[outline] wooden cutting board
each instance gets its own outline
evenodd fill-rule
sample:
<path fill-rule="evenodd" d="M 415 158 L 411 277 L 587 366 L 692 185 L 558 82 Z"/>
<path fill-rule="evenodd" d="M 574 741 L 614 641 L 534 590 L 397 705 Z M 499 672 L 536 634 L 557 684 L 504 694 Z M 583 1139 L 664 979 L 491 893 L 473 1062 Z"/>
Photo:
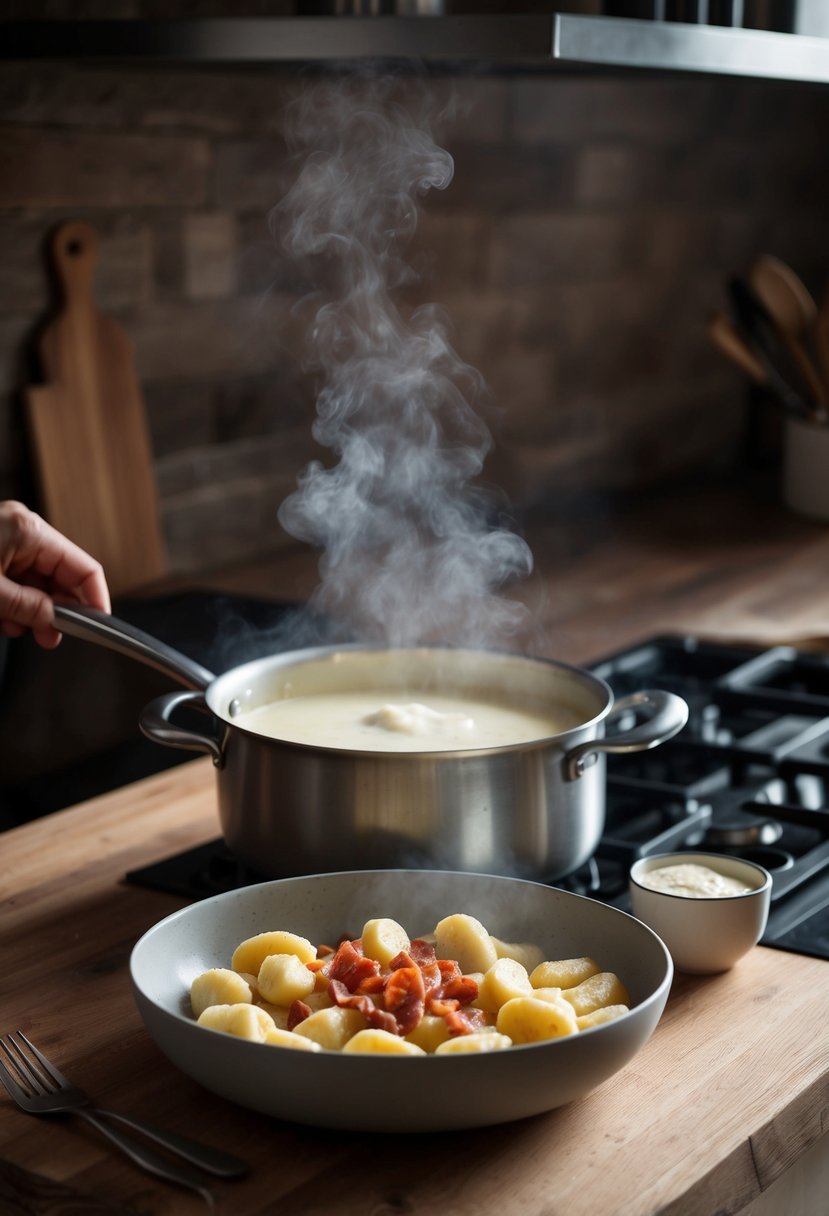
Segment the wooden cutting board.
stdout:
<path fill-rule="evenodd" d="M 27 408 L 44 510 L 47 520 L 102 562 L 112 594 L 136 589 L 165 575 L 167 566 L 144 402 L 136 373 L 131 343 L 122 327 L 97 309 L 92 290 L 98 243 L 92 227 L 76 221 L 61 224 L 51 240 L 51 255 L 63 298 L 60 310 L 40 338 L 39 353 L 45 383 L 27 390 Z"/>

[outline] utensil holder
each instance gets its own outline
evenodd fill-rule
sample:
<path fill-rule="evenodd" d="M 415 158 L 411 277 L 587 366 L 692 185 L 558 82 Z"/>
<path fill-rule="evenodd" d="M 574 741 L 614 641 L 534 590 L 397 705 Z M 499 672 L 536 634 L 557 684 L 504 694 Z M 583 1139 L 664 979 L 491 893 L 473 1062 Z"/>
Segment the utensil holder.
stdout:
<path fill-rule="evenodd" d="M 792 510 L 814 519 L 829 521 L 829 425 L 814 424 L 787 417 L 785 425 L 783 441 L 782 492 L 783 502 Z"/>

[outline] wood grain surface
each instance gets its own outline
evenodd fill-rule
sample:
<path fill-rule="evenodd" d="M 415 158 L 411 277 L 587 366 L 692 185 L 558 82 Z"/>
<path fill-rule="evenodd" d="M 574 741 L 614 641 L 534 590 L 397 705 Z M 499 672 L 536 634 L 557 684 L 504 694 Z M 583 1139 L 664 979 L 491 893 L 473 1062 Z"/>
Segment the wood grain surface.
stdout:
<path fill-rule="evenodd" d="M 92 287 L 98 244 L 92 227 L 78 221 L 60 225 L 51 242 L 52 259 L 63 294 L 62 306 L 41 337 L 39 348 L 45 384 L 31 387 L 27 395 L 28 414 L 45 515 L 51 523 L 103 563 L 114 595 L 162 578 L 166 568 L 148 428 L 130 342 L 124 328 L 97 308 Z"/>
<path fill-rule="evenodd" d="M 3 1029 L 20 1027 L 103 1104 L 130 1111 L 224 1147 L 250 1160 L 253 1173 L 243 1181 L 215 1183 L 221 1210 L 244 1216 L 278 1210 L 286 1216 L 333 1212 L 347 1216 L 404 1212 L 538 1213 L 710 1216 L 710 1211 L 736 1212 L 784 1172 L 825 1131 L 820 1121 L 829 1104 L 829 1041 L 823 1029 L 829 971 L 826 962 L 758 947 L 731 972 L 715 978 L 677 977 L 663 1018 L 652 1040 L 626 1068 L 577 1104 L 516 1124 L 442 1136 L 372 1137 L 302 1128 L 261 1117 L 205 1092 L 162 1057 L 144 1032 L 129 989 L 128 962 L 131 946 L 147 928 L 182 904 L 174 897 L 126 885 L 123 873 L 217 834 L 212 767 L 199 761 L 4 834 L 0 958 L 4 978 Z M 4 1100 L 0 1102 L 0 1156 L 23 1169 L 145 1213 L 188 1213 L 204 1207 L 198 1198 L 143 1176 L 76 1120 L 36 1121 Z M 405 1101 L 405 1093 L 389 1093 L 377 1101 Z M 636 1163 L 635 1193 L 630 1191 L 632 1162 Z"/>

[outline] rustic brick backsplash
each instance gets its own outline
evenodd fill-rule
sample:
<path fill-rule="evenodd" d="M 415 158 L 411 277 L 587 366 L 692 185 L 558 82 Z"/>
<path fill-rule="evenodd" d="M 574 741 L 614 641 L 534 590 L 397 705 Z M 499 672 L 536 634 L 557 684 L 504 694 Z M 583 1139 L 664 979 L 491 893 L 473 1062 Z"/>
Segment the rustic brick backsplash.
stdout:
<path fill-rule="evenodd" d="M 746 383 L 709 347 L 705 315 L 723 304 L 725 279 L 762 251 L 788 260 L 815 293 L 829 280 L 829 177 L 825 172 L 829 95 L 822 89 L 747 80 L 564 73 L 547 76 L 469 76 L 400 83 L 399 93 L 416 111 L 427 91 L 443 115 L 439 139 L 456 160 L 451 187 L 428 197 L 410 256 L 422 279 L 400 293 L 402 310 L 431 300 L 440 304 L 459 355 L 480 371 L 488 388 L 479 405 L 496 437 L 485 475 L 520 519 L 553 512 L 562 495 L 634 488 L 737 460 L 746 416 Z M 294 172 L 283 141 L 285 107 L 303 84 L 299 73 L 250 67 L 224 70 L 143 64 L 117 72 L 101 64 L 5 64 L 0 79 L 0 243 L 5 289 L 0 300 L 0 496 L 34 494 L 19 393 L 34 376 L 32 337 L 54 304 L 44 258 L 45 238 L 57 223 L 73 217 L 92 223 L 100 240 L 95 294 L 100 308 L 123 324 L 133 343 L 150 423 L 164 523 L 173 570 L 188 574 L 265 556 L 286 542 L 275 513 L 307 460 L 322 456 L 312 437 L 314 383 L 302 368 L 308 283 L 301 268 L 278 259 L 268 219 Z M 112 15 L 130 17 L 137 9 L 125 0 Z"/>

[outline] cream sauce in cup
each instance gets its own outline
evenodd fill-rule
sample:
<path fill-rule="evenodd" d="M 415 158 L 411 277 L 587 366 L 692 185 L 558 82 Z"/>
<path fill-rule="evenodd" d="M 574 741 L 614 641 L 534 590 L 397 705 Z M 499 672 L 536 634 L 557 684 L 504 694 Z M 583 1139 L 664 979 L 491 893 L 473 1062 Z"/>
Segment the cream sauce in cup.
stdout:
<path fill-rule="evenodd" d="M 712 898 L 731 897 L 744 894 L 755 889 L 740 880 L 730 876 L 721 874 L 707 866 L 696 863 L 677 863 L 650 870 L 636 878 L 640 886 L 654 890 L 688 898 Z"/>

